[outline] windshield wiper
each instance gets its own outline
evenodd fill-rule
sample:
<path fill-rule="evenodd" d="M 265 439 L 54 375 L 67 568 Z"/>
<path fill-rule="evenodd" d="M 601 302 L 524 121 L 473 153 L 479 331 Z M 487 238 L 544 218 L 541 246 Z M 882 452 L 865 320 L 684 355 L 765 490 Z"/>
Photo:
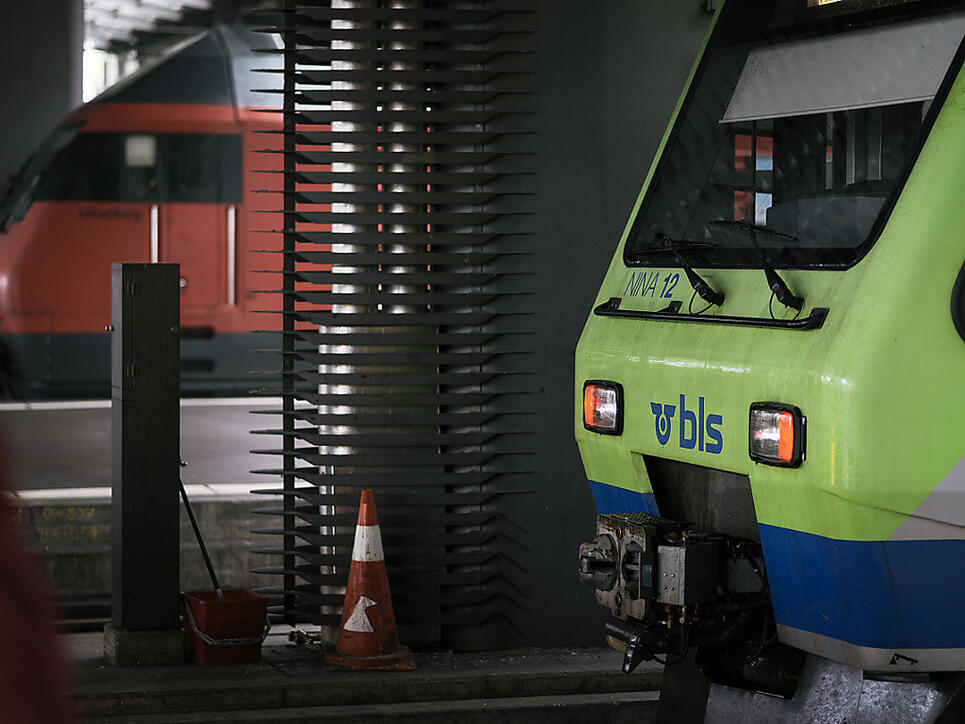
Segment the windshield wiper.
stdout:
<path fill-rule="evenodd" d="M 688 240 L 676 240 L 659 231 L 655 236 L 655 245 L 641 249 L 640 253 L 649 254 L 670 251 L 684 270 L 689 282 L 696 294 L 711 305 L 722 306 L 725 296 L 715 290 L 693 269 L 681 252 L 681 248 L 689 250 L 715 247 L 714 243 Z"/>
<path fill-rule="evenodd" d="M 794 295 L 786 284 L 769 262 L 763 250 L 757 243 L 757 233 L 773 238 L 790 241 L 796 241 L 798 237 L 773 230 L 765 226 L 753 224 L 742 220 L 735 221 L 727 220 L 711 220 L 708 224 L 729 230 L 749 233 L 754 247 L 759 253 L 767 282 L 770 289 L 780 303 L 787 307 L 800 311 L 803 306 L 805 300 L 801 297 Z"/>
<path fill-rule="evenodd" d="M 636 250 L 636 253 L 643 256 L 671 252 L 675 249 L 688 251 L 715 248 L 717 245 L 712 242 L 699 241 L 686 239 L 673 239 L 666 234 L 659 232 L 655 235 L 654 243 Z"/>

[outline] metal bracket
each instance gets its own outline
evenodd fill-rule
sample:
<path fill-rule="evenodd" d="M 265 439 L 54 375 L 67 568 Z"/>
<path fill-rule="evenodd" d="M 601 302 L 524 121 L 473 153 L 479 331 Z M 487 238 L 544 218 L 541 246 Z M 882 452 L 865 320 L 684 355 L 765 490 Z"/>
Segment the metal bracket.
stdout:
<path fill-rule="evenodd" d="M 634 624 L 612 618 L 606 625 L 605 629 L 607 634 L 617 640 L 625 642 L 627 646 L 622 667 L 623 673 L 630 674 L 644 661 L 653 660 L 656 654 L 668 652 L 669 644 L 667 640 Z"/>

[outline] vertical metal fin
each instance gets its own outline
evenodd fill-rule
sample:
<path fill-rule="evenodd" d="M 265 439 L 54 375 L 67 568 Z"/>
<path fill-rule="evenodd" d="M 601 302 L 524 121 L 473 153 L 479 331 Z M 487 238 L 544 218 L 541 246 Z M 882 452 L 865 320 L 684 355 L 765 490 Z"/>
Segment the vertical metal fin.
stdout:
<path fill-rule="evenodd" d="M 263 392 L 282 396 L 280 429 L 258 431 L 282 438 L 281 448 L 257 451 L 282 458 L 281 466 L 259 472 L 282 477 L 281 487 L 260 491 L 280 495 L 282 506 L 261 512 L 279 517 L 265 532 L 280 544 L 263 550 L 281 563 L 261 570 L 281 575 L 272 610 L 288 621 L 337 627 L 360 490 L 375 489 L 395 607 L 403 639 L 412 645 L 478 649 L 487 625 L 511 631 L 519 579 L 529 574 L 513 563 L 524 530 L 495 511 L 500 497 L 518 493 L 531 470 L 525 452 L 534 381 L 524 361 L 530 344 L 525 276 L 532 273 L 527 247 L 530 204 L 527 187 L 534 163 L 531 150 L 531 5 L 524 1 L 333 0 L 329 3 L 286 0 L 280 34 L 284 42 L 284 171 L 281 382 Z"/>

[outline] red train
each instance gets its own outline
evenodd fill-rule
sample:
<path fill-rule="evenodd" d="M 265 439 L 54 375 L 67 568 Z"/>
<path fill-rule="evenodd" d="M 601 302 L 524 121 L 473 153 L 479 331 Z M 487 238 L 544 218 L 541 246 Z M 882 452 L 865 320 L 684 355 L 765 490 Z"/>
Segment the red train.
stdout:
<path fill-rule="evenodd" d="M 106 327 L 110 321 L 110 266 L 112 262 L 177 262 L 181 264 L 182 382 L 184 391 L 197 394 L 238 392 L 251 386 L 250 370 L 267 364 L 248 351 L 255 346 L 272 346 L 261 335 L 254 345 L 253 330 L 268 327 L 270 320 L 254 312 L 278 303 L 254 290 L 278 285 L 275 277 L 256 274 L 258 270 L 278 267 L 275 255 L 252 255 L 254 249 L 277 248 L 276 234 L 257 232 L 280 228 L 278 214 L 252 212 L 279 209 L 280 174 L 259 172 L 278 170 L 277 156 L 253 151 L 282 145 L 277 135 L 252 133 L 280 127 L 280 116 L 251 110 L 270 106 L 272 99 L 252 89 L 272 85 L 271 75 L 251 73 L 253 67 L 268 68 L 276 56 L 251 51 L 253 40 L 272 47 L 269 38 L 231 27 L 218 27 L 188 42 L 69 115 L 7 184 L 0 198 L 0 363 L 5 391 L 19 397 L 109 396 L 110 364 Z"/>

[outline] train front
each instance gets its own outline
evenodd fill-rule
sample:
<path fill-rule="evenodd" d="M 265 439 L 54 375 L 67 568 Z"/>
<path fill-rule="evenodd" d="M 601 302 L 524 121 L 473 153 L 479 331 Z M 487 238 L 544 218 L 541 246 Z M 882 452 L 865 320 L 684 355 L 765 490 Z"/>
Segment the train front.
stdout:
<path fill-rule="evenodd" d="M 896 674 L 965 669 L 965 619 L 958 611 L 965 594 L 965 446 L 958 428 L 965 403 L 965 352 L 956 279 L 965 257 L 965 206 L 959 197 L 965 158 L 965 79 L 961 74 L 965 14 L 961 2 L 833 0 L 727 0 L 719 12 L 587 321 L 576 353 L 576 438 L 599 515 L 595 536 L 580 547 L 579 575 L 609 610 L 608 639 L 626 650 L 625 670 L 650 657 L 673 664 L 694 648 L 699 668 L 713 681 L 789 695 L 805 651 L 870 671 Z"/>

